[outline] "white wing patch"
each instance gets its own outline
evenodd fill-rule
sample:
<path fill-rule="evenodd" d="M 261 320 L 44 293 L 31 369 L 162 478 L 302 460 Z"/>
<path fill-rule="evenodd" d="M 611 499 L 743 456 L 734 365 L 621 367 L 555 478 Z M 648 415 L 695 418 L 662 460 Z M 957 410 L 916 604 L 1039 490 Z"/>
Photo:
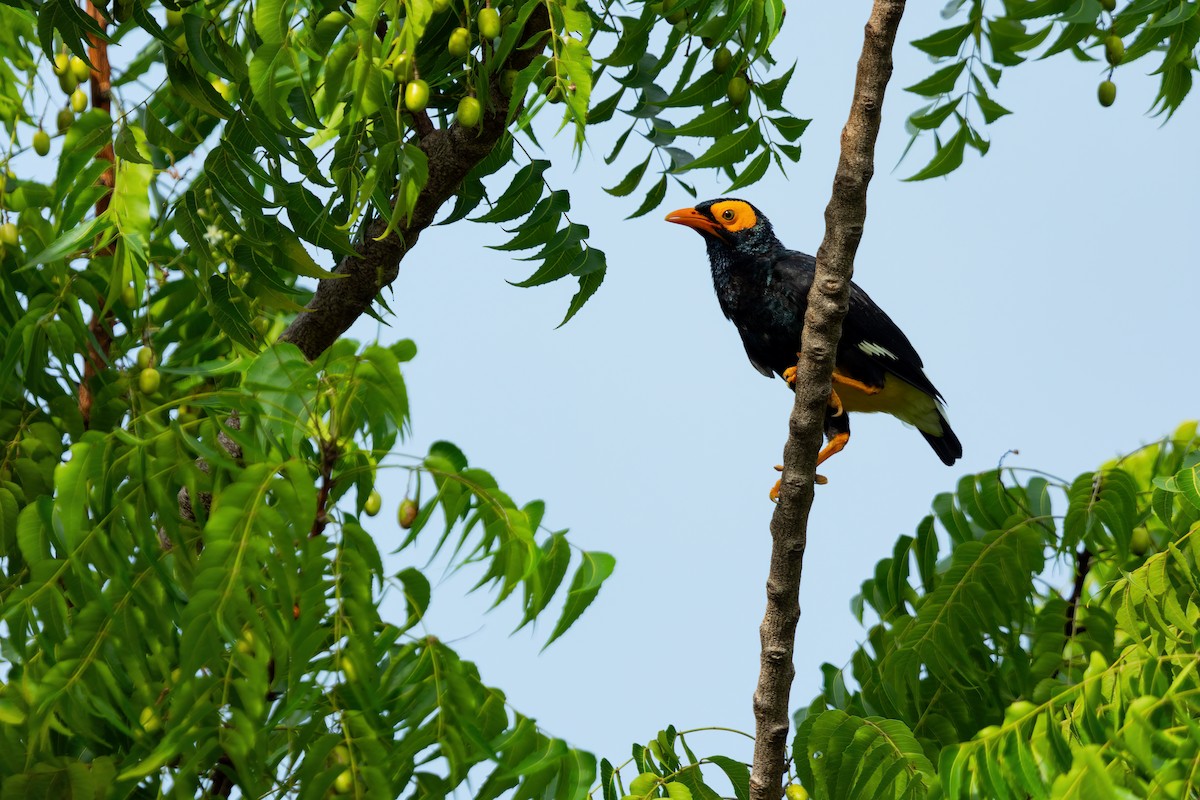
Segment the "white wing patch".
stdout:
<path fill-rule="evenodd" d="M 863 341 L 858 344 L 858 348 L 866 354 L 870 356 L 885 357 L 893 360 L 897 360 L 897 356 L 887 349 L 875 343 L 867 341 Z"/>

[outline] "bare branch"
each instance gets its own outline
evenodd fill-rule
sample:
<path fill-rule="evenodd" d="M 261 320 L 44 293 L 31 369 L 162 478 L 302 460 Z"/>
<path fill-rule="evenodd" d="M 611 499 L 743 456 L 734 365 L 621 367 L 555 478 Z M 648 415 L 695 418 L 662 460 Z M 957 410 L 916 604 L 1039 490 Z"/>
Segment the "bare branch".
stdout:
<path fill-rule="evenodd" d="M 795 671 L 793 662 L 796 629 L 800 614 L 799 590 L 816 467 L 830 391 L 834 357 L 848 303 L 854 258 L 865 224 L 867 187 L 874 170 L 874 153 L 885 89 L 892 71 L 892 50 L 904 5 L 904 0 L 876 0 L 867 26 L 850 116 L 842 134 L 840 158 L 826 215 L 826 233 L 816 258 L 816 275 L 809 294 L 802 339 L 803 345 L 797 367 L 796 397 L 789 423 L 780 496 L 770 526 L 773 542 L 767 586 L 767 608 L 760 630 L 762 651 L 759 678 L 754 697 L 756 734 L 750 790 L 752 800 L 775 800 L 781 796 L 789 718 L 789 694 Z"/>

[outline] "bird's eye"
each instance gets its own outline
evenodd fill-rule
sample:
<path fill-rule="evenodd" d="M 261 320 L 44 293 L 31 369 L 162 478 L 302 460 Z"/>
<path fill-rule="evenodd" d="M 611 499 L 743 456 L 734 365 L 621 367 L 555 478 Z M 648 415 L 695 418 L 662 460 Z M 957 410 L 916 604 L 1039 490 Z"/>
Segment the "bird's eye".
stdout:
<path fill-rule="evenodd" d="M 731 209 L 727 209 L 721 213 L 722 218 L 727 221 L 732 221 L 735 217 L 735 212 Z"/>

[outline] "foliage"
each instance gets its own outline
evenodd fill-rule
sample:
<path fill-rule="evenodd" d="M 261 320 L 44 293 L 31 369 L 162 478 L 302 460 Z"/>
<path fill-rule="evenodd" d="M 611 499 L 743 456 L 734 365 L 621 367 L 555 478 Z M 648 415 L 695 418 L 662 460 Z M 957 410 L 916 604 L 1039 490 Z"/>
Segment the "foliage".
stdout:
<path fill-rule="evenodd" d="M 1195 421 L 1182 426 L 1170 437 L 1066 482 L 1012 469 L 963 477 L 954 493 L 940 494 L 913 536 L 900 536 L 891 557 L 881 560 L 852 605 L 861 621 L 869 609 L 878 619 L 850 660 L 852 679 L 840 668 L 826 663 L 820 695 L 797 713 L 788 796 L 828 800 L 918 798 L 1191 798 L 1200 793 L 1200 649 L 1194 640 L 1200 617 L 1200 441 Z M 696 757 L 683 735 L 668 727 L 616 769 L 604 759 L 593 797 L 695 797 L 710 800 L 723 796 L 748 797 L 749 765 L 725 756 Z"/>
<path fill-rule="evenodd" d="M 163 366 L 172 390 L 148 396 L 129 389 L 129 376 L 114 371 L 102 408 L 123 426 L 64 434 L 51 407 L 71 408 L 69 396 L 35 402 L 8 383 L 0 428 L 5 447 L 0 488 L 0 552 L 3 556 L 4 654 L 10 665 L 1 697 L 0 770 L 4 797 L 150 796 L 168 787 L 179 797 L 236 784 L 246 797 L 278 792 L 320 798 L 336 780 L 348 796 L 394 796 L 415 785 L 426 797 L 447 794 L 479 763 L 491 763 L 484 787 L 495 793 L 520 784 L 529 796 L 554 789 L 576 795 L 595 773 L 593 758 L 543 734 L 421 623 L 431 601 L 430 583 L 416 567 L 385 574 L 380 552 L 360 515 L 378 467 L 409 422 L 400 365 L 416 353 L 408 340 L 388 348 L 342 341 L 312 365 L 290 344 L 199 368 Z M 413 497 L 429 494 L 400 549 L 408 547 L 442 513 L 441 542 L 456 534 L 457 564 L 479 563 L 499 602 L 521 588 L 526 622 L 539 616 L 560 592 L 571 558 L 563 531 L 536 538 L 544 509 L 539 502 L 519 507 L 451 444 L 438 442 L 426 458 L 409 464 Z M 576 619 L 611 568 L 610 556 L 584 552 L 558 628 Z M 403 592 L 407 619 L 381 620 L 376 602 L 383 590 Z M 180 517 L 175 491 L 182 485 L 194 499 L 195 520 Z M 236 443 L 236 459 L 220 441 L 223 434 Z"/>
<path fill-rule="evenodd" d="M 1035 473 L 1021 482 L 1015 469 L 964 477 L 955 493 L 939 495 L 914 536 L 901 536 L 891 557 L 881 561 L 854 604 L 861 619 L 868 608 L 879 618 L 851 660 L 855 691 L 850 688 L 842 670 L 826 664 L 822 694 L 798 714 L 792 765 L 798 778 L 817 800 L 878 797 L 1184 798 L 1200 792 L 1199 651 L 1195 639 L 1200 610 L 1200 441 L 1191 422 L 1166 439 L 1065 484 Z"/>
<path fill-rule="evenodd" d="M 948 0 L 941 15 L 952 24 L 911 44 L 931 57 L 938 70 L 907 89 L 925 100 L 923 105 L 909 117 L 910 147 L 921 136 L 933 131 L 935 151 L 928 164 L 912 176 L 912 181 L 947 175 L 962 164 L 967 146 L 985 155 L 990 145 L 979 124 L 987 126 L 1011 112 L 994 98 L 1004 71 L 1035 57 L 1041 59 L 1067 53 L 1084 62 L 1099 62 L 1109 81 L 1131 64 L 1150 55 L 1155 61 L 1151 74 L 1158 76 L 1159 88 L 1152 111 L 1169 119 L 1191 91 L 1200 41 L 1200 18 L 1197 3 L 1186 0 L 1125 0 L 1118 11 L 1114 0 L 1007 0 L 985 4 L 984 0 Z"/>

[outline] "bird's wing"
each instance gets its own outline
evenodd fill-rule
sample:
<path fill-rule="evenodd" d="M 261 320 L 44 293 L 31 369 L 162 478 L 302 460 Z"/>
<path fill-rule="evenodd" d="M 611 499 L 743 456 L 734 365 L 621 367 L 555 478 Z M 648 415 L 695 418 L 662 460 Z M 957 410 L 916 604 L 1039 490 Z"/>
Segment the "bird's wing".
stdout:
<path fill-rule="evenodd" d="M 837 359 L 840 366 L 856 377 L 869 383 L 882 382 L 882 372 L 893 374 L 939 400 L 940 395 L 923 371 L 923 362 L 908 338 L 883 310 L 862 289 L 852 282 L 849 308 L 844 321 Z M 775 263 L 775 279 L 782 279 L 789 290 L 790 302 L 803 314 L 815 269 L 815 258 L 803 253 L 791 251 Z"/>
<path fill-rule="evenodd" d="M 909 383 L 933 397 L 940 399 L 940 394 L 925 374 L 921 358 L 906 336 L 882 309 L 857 285 L 852 284 L 849 309 L 843 325 L 842 341 L 838 351 L 846 352 L 848 357 L 855 361 L 860 354 L 875 365 Z"/>

